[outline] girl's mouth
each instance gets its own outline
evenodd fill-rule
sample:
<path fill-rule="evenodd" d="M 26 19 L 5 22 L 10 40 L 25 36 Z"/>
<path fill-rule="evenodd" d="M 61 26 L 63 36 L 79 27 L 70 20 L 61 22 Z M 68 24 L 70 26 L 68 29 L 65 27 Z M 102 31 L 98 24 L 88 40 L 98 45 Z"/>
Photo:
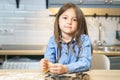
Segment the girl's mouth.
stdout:
<path fill-rule="evenodd" d="M 70 26 L 65 26 L 65 28 L 73 28 Z"/>

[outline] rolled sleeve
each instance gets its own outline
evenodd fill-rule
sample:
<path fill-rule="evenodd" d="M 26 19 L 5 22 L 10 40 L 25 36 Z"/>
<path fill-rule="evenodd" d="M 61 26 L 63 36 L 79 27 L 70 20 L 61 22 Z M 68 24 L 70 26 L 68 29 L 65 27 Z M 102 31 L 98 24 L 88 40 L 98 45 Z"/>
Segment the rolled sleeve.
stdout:
<path fill-rule="evenodd" d="M 55 55 L 56 57 L 56 53 L 55 44 L 54 38 L 53 35 L 50 39 L 46 48 L 46 51 L 44 55 L 44 58 L 46 58 L 50 61 L 54 63 L 55 63 L 56 59 Z"/>
<path fill-rule="evenodd" d="M 78 56 L 78 61 L 76 62 L 71 63 L 67 65 L 69 72 L 67 73 L 78 72 L 85 71 L 89 69 L 91 65 L 91 56 L 92 58 L 91 53 L 91 43 L 89 37 L 85 35 L 84 34 L 81 38 L 82 42 L 83 42 L 82 47 L 83 50 L 82 51 L 79 57 Z"/>

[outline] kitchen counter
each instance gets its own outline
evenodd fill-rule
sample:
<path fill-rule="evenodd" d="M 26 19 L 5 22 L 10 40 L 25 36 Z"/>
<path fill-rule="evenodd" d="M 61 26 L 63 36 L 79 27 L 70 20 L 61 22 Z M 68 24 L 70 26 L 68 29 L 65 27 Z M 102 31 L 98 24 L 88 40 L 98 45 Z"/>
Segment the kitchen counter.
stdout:
<path fill-rule="evenodd" d="M 45 51 L 45 47 L 43 50 L 0 50 L 0 55 L 44 55 Z M 106 54 L 104 55 L 111 56 L 120 56 L 120 51 L 118 52 L 109 52 L 97 51 L 93 50 L 93 53 Z"/>
<path fill-rule="evenodd" d="M 35 45 L 31 44 L 27 45 L 22 44 L 24 45 L 17 44 L 19 45 L 2 45 L 0 51 L 0 55 L 44 55 L 46 49 L 46 45 L 42 44 L 44 45 Z M 95 53 L 104 54 L 108 56 L 119 56 L 120 55 L 120 51 L 103 51 L 95 50 L 94 48 L 93 53 Z M 119 47 L 118 45 L 117 47 Z"/>
<path fill-rule="evenodd" d="M 45 76 L 47 76 L 47 74 L 42 73 L 38 70 L 0 70 L 0 80 L 45 80 Z M 120 70 L 91 70 L 87 72 L 84 72 L 88 74 L 88 78 L 90 78 L 87 80 L 119 80 L 120 78 Z M 63 75 L 70 76 L 74 77 L 76 75 L 74 74 L 65 74 Z M 50 80 L 52 80 L 51 78 Z"/>
<path fill-rule="evenodd" d="M 2 47 L 0 51 L 0 55 L 44 55 L 45 50 L 46 46 L 47 45 L 2 45 Z"/>
<path fill-rule="evenodd" d="M 45 50 L 0 50 L 0 55 L 44 55 Z"/>
<path fill-rule="evenodd" d="M 110 51 L 112 52 L 110 52 L 98 51 L 93 50 L 93 55 L 95 53 L 100 54 L 104 54 L 108 56 L 120 56 L 120 51 L 116 52 L 118 51 L 114 52 Z"/>

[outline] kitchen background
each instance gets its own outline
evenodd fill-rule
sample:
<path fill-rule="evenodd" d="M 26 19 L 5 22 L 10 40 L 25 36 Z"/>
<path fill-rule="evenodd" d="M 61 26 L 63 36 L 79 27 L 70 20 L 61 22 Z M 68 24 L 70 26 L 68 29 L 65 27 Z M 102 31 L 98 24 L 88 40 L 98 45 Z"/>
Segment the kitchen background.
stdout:
<path fill-rule="evenodd" d="M 0 46 L 5 45 L 21 45 L 19 44 L 26 45 L 46 45 L 51 35 L 53 35 L 53 31 L 54 17 L 52 17 L 49 15 L 53 13 L 52 12 L 46 8 L 46 0 L 20 0 L 20 2 L 19 6 L 16 6 L 16 1 L 14 0 L 0 0 Z M 117 39 L 116 38 L 116 31 L 119 30 L 120 30 L 120 17 L 86 17 L 87 24 L 90 37 L 92 44 L 95 45 L 95 41 L 98 41 L 99 39 L 99 29 L 101 26 L 101 40 L 106 42 L 103 44 L 105 45 L 120 45 L 120 41 Z"/>
<path fill-rule="evenodd" d="M 19 8 L 16 8 L 16 4 L 15 0 L 1 0 L 0 3 L 0 44 L 38 44 L 46 44 L 49 38 L 49 37 L 52 33 L 52 28 L 53 26 L 51 24 L 51 17 L 49 17 L 49 13 L 51 13 L 46 9 L 46 5 L 45 0 L 21 0 L 20 3 Z"/>
<path fill-rule="evenodd" d="M 47 9 L 46 8 L 46 4 L 45 0 L 20 0 L 19 8 L 16 8 L 16 4 L 15 0 L 1 0 L 0 3 L 0 45 L 3 44 L 40 44 L 47 44 L 48 41 L 50 36 L 53 34 L 53 29 L 54 17 L 52 17 L 48 16 L 52 13 Z M 92 42 L 93 44 L 95 40 L 98 40 L 98 35 L 99 29 L 98 29 L 100 25 L 99 25 L 101 22 L 102 30 L 102 40 L 105 40 L 106 42 L 105 46 L 106 45 L 120 45 L 120 41 L 116 39 L 116 30 L 120 29 L 120 17 L 107 17 L 109 18 L 101 17 L 95 17 L 97 18 L 91 17 L 86 17 L 86 19 L 90 36 Z"/>

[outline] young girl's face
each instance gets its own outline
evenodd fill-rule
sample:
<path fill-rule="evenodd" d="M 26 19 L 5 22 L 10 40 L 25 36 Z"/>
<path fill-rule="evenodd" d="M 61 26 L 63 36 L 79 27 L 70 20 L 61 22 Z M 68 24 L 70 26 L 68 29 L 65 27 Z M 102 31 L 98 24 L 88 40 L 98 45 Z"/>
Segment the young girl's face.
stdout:
<path fill-rule="evenodd" d="M 64 34 L 71 35 L 72 35 L 76 32 L 77 28 L 77 20 L 75 12 L 73 8 L 71 8 L 67 10 L 60 15 L 59 20 L 59 26 L 61 30 L 62 34 L 62 37 Z"/>

